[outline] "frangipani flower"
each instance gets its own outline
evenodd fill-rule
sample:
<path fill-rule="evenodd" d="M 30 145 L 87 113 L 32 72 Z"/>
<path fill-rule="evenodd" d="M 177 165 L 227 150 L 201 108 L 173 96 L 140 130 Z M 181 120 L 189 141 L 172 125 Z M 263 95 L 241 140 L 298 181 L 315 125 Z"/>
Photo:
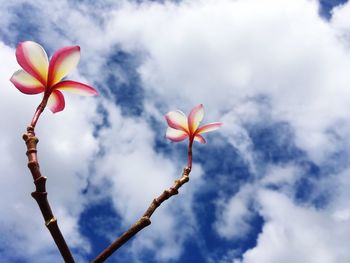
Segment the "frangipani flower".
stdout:
<path fill-rule="evenodd" d="M 50 61 L 43 47 L 36 43 L 31 41 L 26 41 L 19 44 L 16 50 L 16 57 L 19 64 L 23 69 L 16 71 L 13 75 L 10 80 L 15 86 L 19 90 L 23 93 L 32 95 L 35 94 L 44 93 L 43 103 L 41 112 L 48 102 L 50 110 L 54 113 L 64 110 L 65 105 L 65 101 L 61 91 L 68 91 L 83 95 L 88 95 L 92 96 L 98 94 L 95 89 L 85 84 L 79 82 L 68 80 L 61 80 L 65 77 L 77 66 L 80 58 L 80 46 L 69 46 L 61 48 L 54 53 Z"/>
<path fill-rule="evenodd" d="M 199 127 L 199 125 L 202 120 L 204 116 L 204 109 L 202 103 L 192 109 L 187 118 L 183 112 L 178 110 L 167 113 L 165 117 L 169 126 L 166 132 L 166 137 L 172 141 L 179 142 L 185 140 L 188 136 L 191 144 L 194 140 L 204 144 L 206 142 L 201 134 L 208 132 L 213 131 L 219 128 L 223 124 L 218 122 L 210 123 Z"/>

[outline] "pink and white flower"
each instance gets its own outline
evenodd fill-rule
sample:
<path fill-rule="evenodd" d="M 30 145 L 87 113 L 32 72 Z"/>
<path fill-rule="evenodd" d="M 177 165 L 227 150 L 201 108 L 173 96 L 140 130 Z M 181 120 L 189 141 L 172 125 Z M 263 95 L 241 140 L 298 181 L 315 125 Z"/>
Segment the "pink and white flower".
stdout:
<path fill-rule="evenodd" d="M 65 106 L 65 101 L 61 91 L 68 91 L 82 95 L 94 96 L 98 94 L 95 89 L 85 84 L 79 82 L 68 80 L 63 80 L 78 64 L 80 57 L 80 46 L 69 46 L 61 48 L 54 53 L 50 61 L 43 47 L 36 43 L 31 41 L 26 41 L 19 44 L 16 50 L 16 57 L 19 64 L 22 68 L 14 73 L 10 80 L 15 86 L 19 90 L 23 93 L 32 95 L 35 94 L 44 93 L 44 97 L 43 101 L 46 100 L 51 111 L 55 113 L 63 110 Z"/>
<path fill-rule="evenodd" d="M 192 109 L 188 117 L 181 111 L 177 110 L 178 111 L 171 111 L 165 115 L 166 120 L 169 126 L 166 132 L 166 137 L 170 140 L 176 142 L 183 141 L 188 137 L 191 143 L 194 140 L 204 144 L 206 142 L 201 134 L 215 130 L 222 126 L 222 123 L 216 122 L 207 124 L 200 127 L 199 126 L 204 116 L 204 109 L 202 103 Z"/>

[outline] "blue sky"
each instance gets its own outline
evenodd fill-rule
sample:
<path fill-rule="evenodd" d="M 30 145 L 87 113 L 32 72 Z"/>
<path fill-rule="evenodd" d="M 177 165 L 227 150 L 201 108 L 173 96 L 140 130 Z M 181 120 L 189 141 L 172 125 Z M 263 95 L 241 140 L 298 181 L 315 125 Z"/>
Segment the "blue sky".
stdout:
<path fill-rule="evenodd" d="M 180 194 L 164 203 L 152 217 L 152 224 L 110 258 L 107 262 L 252 263 L 350 263 L 350 208 L 348 204 L 350 181 L 349 158 L 350 150 L 350 73 L 350 5 L 347 1 L 265 0 L 110 1 L 0 1 L 0 55 L 2 62 L 0 68 L 2 124 L 0 147 L 3 151 L 0 166 L 2 197 L 0 201 L 0 262 L 31 263 L 62 262 L 35 203 L 30 196 L 33 186 L 26 166 L 25 151 L 21 137 L 41 97 L 27 96 L 16 90 L 8 80 L 19 67 L 15 59 L 15 48 L 20 41 L 31 40 L 40 43 L 50 55 L 61 46 L 78 44 L 81 48 L 81 59 L 77 69 L 68 77 L 90 84 L 100 92 L 99 98 L 82 98 L 67 94 L 65 111 L 53 115 L 48 111 L 44 113 L 37 126 L 40 165 L 44 175 L 48 177 L 48 191 L 53 210 L 77 262 L 88 262 L 140 217 L 151 201 L 178 178 L 186 162 L 186 143 L 171 143 L 164 138 L 166 123 L 163 116 L 169 111 L 179 109 L 187 113 L 196 105 L 203 102 L 206 112 L 204 122 L 222 121 L 225 125 L 216 132 L 206 134 L 207 145 L 194 145 L 194 164 L 190 182 L 180 189 Z"/>

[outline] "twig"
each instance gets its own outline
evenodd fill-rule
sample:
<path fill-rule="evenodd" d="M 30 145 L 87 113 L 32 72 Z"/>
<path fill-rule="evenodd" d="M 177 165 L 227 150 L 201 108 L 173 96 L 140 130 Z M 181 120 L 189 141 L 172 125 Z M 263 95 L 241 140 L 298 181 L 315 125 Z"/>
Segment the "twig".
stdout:
<path fill-rule="evenodd" d="M 151 224 L 150 218 L 156 209 L 166 200 L 172 196 L 178 194 L 178 189 L 184 184 L 189 181 L 189 174 L 191 171 L 191 167 L 186 167 L 183 171 L 182 177 L 180 179 L 176 180 L 173 186 L 166 190 L 158 197 L 154 199 L 146 211 L 140 219 L 132 226 L 118 238 L 112 243 L 99 255 L 91 263 L 98 263 L 103 262 L 111 255 L 141 230 Z"/>
<path fill-rule="evenodd" d="M 36 136 L 35 138 L 34 128 L 32 125 L 27 128 L 27 133 L 22 136 L 26 144 L 27 148 L 26 154 L 28 158 L 28 167 L 30 170 L 36 187 L 36 191 L 31 194 L 38 204 L 45 221 L 46 226 L 50 232 L 61 254 L 66 263 L 75 263 L 71 253 L 59 228 L 57 222 L 57 220 L 54 216 L 47 198 L 46 185 L 46 179 L 48 178 L 42 176 L 39 167 L 37 156 L 37 146 L 38 140 Z M 35 126 L 37 120 L 42 110 L 39 105 L 38 109 L 40 112 L 34 119 L 34 126 Z"/>

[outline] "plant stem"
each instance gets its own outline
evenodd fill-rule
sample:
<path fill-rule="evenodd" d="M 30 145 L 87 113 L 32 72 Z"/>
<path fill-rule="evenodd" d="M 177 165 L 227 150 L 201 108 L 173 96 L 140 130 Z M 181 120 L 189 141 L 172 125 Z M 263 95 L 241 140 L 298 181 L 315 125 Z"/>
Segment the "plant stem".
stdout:
<path fill-rule="evenodd" d="M 45 93 L 43 98 L 41 102 L 37 108 L 35 113 L 32 119 L 31 124 L 30 126 L 34 129 L 39 118 L 41 114 L 44 110 L 47 104 L 49 97 L 50 94 L 48 95 Z"/>
<path fill-rule="evenodd" d="M 30 125 L 27 129 L 27 133 L 24 134 L 23 137 L 27 147 L 28 167 L 31 172 L 36 187 L 36 191 L 31 194 L 36 201 L 40 209 L 45 221 L 46 226 L 50 232 L 62 256 L 66 263 L 75 263 L 71 253 L 59 228 L 57 222 L 57 220 L 54 216 L 47 198 L 46 186 L 46 182 L 47 178 L 42 176 L 39 168 L 39 164 L 37 156 L 37 144 L 39 140 L 35 136 L 34 127 Z M 35 125 L 42 111 L 40 106 L 43 105 L 43 101 L 39 106 L 36 113 L 33 118 L 34 124 Z"/>
<path fill-rule="evenodd" d="M 150 218 L 156 209 L 166 200 L 172 196 L 178 194 L 178 189 L 184 184 L 189 181 L 189 174 L 191 171 L 191 167 L 186 167 L 183 171 L 181 178 L 175 181 L 174 185 L 168 189 L 164 191 L 161 195 L 154 199 L 146 211 L 140 219 L 132 226 L 118 238 L 114 241 L 99 255 L 91 263 L 99 263 L 103 262 L 117 250 L 122 246 L 131 238 L 135 235 L 141 230 L 151 224 Z"/>
<path fill-rule="evenodd" d="M 187 167 L 190 169 L 192 169 L 192 151 L 193 139 L 190 138 L 189 140 L 188 151 L 188 163 Z"/>

